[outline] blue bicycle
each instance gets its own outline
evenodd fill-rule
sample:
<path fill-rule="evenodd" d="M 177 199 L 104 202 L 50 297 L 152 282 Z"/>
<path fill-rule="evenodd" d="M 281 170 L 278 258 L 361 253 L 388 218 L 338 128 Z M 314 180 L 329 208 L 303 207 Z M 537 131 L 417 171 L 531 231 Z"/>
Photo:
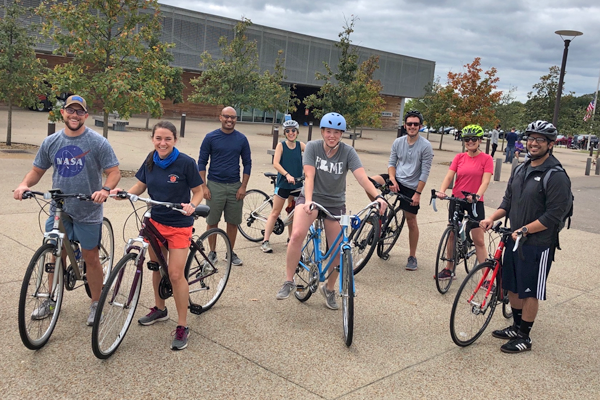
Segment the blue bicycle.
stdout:
<path fill-rule="evenodd" d="M 379 207 L 379 202 L 372 202 L 355 215 L 332 216 L 322 205 L 312 202 L 311 209 L 319 209 L 318 216 L 309 230 L 306 240 L 302 247 L 301 258 L 297 267 L 294 279 L 296 286 L 295 297 L 302 302 L 307 301 L 318 288 L 319 282 L 324 282 L 334 270 L 339 270 L 339 293 L 342 298 L 343 328 L 346 346 L 351 346 L 353 335 L 354 309 L 355 291 L 351 243 L 348 237 L 348 229 L 352 226 L 358 226 L 361 222 L 360 217 L 366 212 Z M 324 235 L 324 222 L 325 216 L 339 220 L 342 229 L 332 244 L 328 247 Z M 323 264 L 328 258 L 329 260 L 323 269 Z"/>

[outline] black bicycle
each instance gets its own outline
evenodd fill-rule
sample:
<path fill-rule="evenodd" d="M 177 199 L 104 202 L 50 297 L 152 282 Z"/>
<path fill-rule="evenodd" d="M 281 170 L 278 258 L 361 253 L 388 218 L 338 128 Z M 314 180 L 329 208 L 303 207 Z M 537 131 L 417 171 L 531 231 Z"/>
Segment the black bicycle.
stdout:
<path fill-rule="evenodd" d="M 467 212 L 462 210 L 461 205 L 465 204 L 472 207 L 472 214 L 477 217 L 476 206 L 476 202 L 471 203 L 466 200 L 452 196 L 448 196 L 443 200 L 450 200 L 454 201 L 455 207 L 452 218 L 442 235 L 438 246 L 434 279 L 435 279 L 437 289 L 441 294 L 445 294 L 449 289 L 454 279 L 456 279 L 456 268 L 462 261 L 467 274 L 477 263 L 475 247 L 470 236 L 470 230 L 474 227 L 478 227 L 479 222 L 469 216 Z M 436 213 L 437 211 L 436 203 L 437 197 L 436 190 L 432 189 L 430 203 Z M 461 191 L 465 197 L 471 196 L 472 198 L 476 198 L 477 194 Z"/>

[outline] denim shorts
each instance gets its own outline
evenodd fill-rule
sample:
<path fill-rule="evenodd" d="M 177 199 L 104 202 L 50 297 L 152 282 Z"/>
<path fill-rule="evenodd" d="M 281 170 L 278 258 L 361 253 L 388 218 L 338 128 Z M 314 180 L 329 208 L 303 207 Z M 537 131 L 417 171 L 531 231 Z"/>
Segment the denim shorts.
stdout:
<path fill-rule="evenodd" d="M 98 224 L 84 224 L 76 222 L 73 222 L 71 218 L 63 218 L 63 223 L 69 239 L 78 241 L 84 250 L 91 250 L 99 246 L 101 239 L 101 235 L 102 223 Z M 46 232 L 52 231 L 54 220 L 54 216 L 50 216 L 47 220 L 45 226 Z"/>

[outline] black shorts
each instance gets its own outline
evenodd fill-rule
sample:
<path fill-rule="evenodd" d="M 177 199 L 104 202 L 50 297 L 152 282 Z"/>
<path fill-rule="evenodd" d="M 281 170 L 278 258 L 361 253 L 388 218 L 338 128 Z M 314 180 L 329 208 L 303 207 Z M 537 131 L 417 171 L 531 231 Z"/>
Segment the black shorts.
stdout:
<path fill-rule="evenodd" d="M 472 204 L 468 204 L 460 203 L 460 208 L 463 212 L 466 211 L 470 217 L 478 221 L 485 219 L 485 212 L 484 203 L 480 201 L 476 203 L 475 210 L 476 208 L 477 218 L 473 214 L 473 209 Z M 448 221 L 451 221 L 454 213 L 456 201 L 450 200 L 449 204 L 448 215 Z M 472 226 L 471 229 L 476 228 L 475 226 Z"/>
<path fill-rule="evenodd" d="M 344 205 L 341 207 L 328 207 L 322 204 L 321 204 L 329 213 L 335 216 L 339 216 L 345 214 L 346 212 L 346 206 Z M 299 195 L 296 200 L 296 206 L 306 203 L 306 199 L 303 195 Z M 337 219 L 327 216 L 326 219 L 331 220 L 338 221 Z"/>
<path fill-rule="evenodd" d="M 504 253 L 502 275 L 503 288 L 517 294 L 521 299 L 533 297 L 539 300 L 546 300 L 546 283 L 553 257 L 553 249 L 545 246 L 529 246 L 524 244 L 521 250 L 523 258 L 522 260 L 518 250 L 513 252 L 514 242 L 509 238 Z"/>
<path fill-rule="evenodd" d="M 281 198 L 286 199 L 290 197 L 291 196 L 297 197 L 299 196 L 301 192 L 301 188 L 289 189 L 282 188 L 278 187 L 276 187 L 274 193 L 276 195 Z"/>
<path fill-rule="evenodd" d="M 418 214 L 418 210 L 420 209 L 420 205 L 415 206 L 411 206 L 410 203 L 402 199 L 400 201 L 400 208 L 405 211 L 415 215 Z M 398 182 L 399 186 L 399 192 L 404 195 L 410 198 L 414 196 L 416 190 L 407 187 Z M 379 174 L 385 180 L 389 180 L 389 174 Z"/>

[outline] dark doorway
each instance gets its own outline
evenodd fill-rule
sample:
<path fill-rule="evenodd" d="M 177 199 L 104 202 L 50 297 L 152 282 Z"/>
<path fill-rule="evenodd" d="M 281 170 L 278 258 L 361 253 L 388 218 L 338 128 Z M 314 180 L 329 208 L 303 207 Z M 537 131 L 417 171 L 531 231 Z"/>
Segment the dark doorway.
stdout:
<path fill-rule="evenodd" d="M 307 124 L 312 121 L 314 125 L 318 125 L 319 120 L 314 117 L 310 111 L 308 116 L 305 115 L 305 106 L 303 102 L 304 98 L 312 94 L 316 94 L 320 88 L 317 87 L 300 85 L 296 85 L 296 88 L 293 90 L 300 102 L 297 106 L 298 110 L 291 115 L 293 119 L 297 121 L 301 125 Z"/>

